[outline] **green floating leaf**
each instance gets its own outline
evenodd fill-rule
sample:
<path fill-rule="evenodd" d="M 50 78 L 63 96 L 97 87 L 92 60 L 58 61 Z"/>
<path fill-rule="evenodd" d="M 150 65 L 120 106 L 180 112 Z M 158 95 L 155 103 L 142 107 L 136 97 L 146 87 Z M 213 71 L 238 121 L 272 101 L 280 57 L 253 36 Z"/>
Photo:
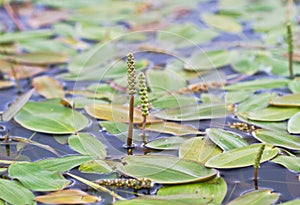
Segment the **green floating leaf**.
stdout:
<path fill-rule="evenodd" d="M 258 90 L 267 89 L 278 88 L 287 86 L 288 82 L 290 82 L 290 80 L 286 79 L 260 79 L 256 80 L 240 82 L 233 84 L 225 86 L 224 90 Z"/>
<path fill-rule="evenodd" d="M 190 106 L 194 105 L 198 103 L 198 101 L 200 100 L 193 95 L 186 96 L 188 95 L 168 94 L 170 95 L 164 95 L 152 101 L 151 102 L 152 107 L 160 109 L 166 109 L 176 107 L 180 107 L 190 105 Z"/>
<path fill-rule="evenodd" d="M 212 119 L 217 118 L 224 117 L 232 113 L 233 111 L 231 107 L 227 105 L 223 104 L 200 104 L 196 106 L 177 107 L 179 108 L 169 109 L 167 109 L 159 112 L 154 115 L 155 117 L 160 118 L 165 120 L 180 121 L 190 121 L 197 120 Z"/>
<path fill-rule="evenodd" d="M 146 75 L 148 84 L 152 92 L 165 92 L 178 90 L 182 88 L 186 87 L 187 83 L 186 83 L 185 79 L 180 76 L 175 72 L 171 70 L 165 70 L 148 70 Z"/>
<path fill-rule="evenodd" d="M 207 129 L 207 136 L 217 145 L 222 149 L 225 151 L 228 151 L 236 148 L 248 146 L 249 144 L 240 136 L 236 134 L 220 129 L 214 128 L 209 128 L 211 129 Z"/>
<path fill-rule="evenodd" d="M 227 204 L 228 205 L 240 205 L 242 204 L 253 205 L 262 204 L 260 205 L 266 204 L 264 205 L 274 204 L 279 198 L 279 194 L 277 193 L 272 193 L 271 190 L 254 190 L 256 191 L 249 192 L 235 199 Z"/>
<path fill-rule="evenodd" d="M 294 134 L 300 134 L 300 125 L 299 127 L 300 121 L 300 112 L 299 112 L 295 114 L 289 119 L 287 127 L 288 132 Z"/>
<path fill-rule="evenodd" d="M 81 154 L 96 157 L 100 159 L 104 159 L 106 156 L 106 149 L 104 145 L 97 139 L 93 136 L 89 134 L 83 133 L 78 133 L 77 135 L 73 135 L 69 138 L 68 142 L 71 148 L 76 151 L 80 153 Z"/>
<path fill-rule="evenodd" d="M 208 139 L 206 138 L 195 137 L 186 141 L 180 146 L 179 153 L 179 158 L 190 160 L 202 163 L 206 162 L 213 157 L 223 152 L 222 151 L 222 150 Z"/>
<path fill-rule="evenodd" d="M 214 157 L 208 161 L 206 162 L 205 166 L 209 167 L 218 168 L 237 168 L 249 166 L 253 165 L 254 163 L 255 158 L 259 148 L 260 148 L 261 144 L 253 144 L 248 146 L 234 149 L 220 154 Z M 269 160 L 273 158 L 278 154 L 279 150 L 278 148 L 273 147 L 270 145 L 266 145 L 261 161 L 261 163 Z"/>
<path fill-rule="evenodd" d="M 289 202 L 280 203 L 280 205 L 299 205 L 300 201 L 300 199 L 295 199 L 297 200 L 287 201 Z"/>
<path fill-rule="evenodd" d="M 300 111 L 300 109 L 298 108 L 287 108 L 271 107 L 267 107 L 267 108 L 255 110 L 248 113 L 246 115 L 250 120 L 263 121 L 273 122 L 282 121 L 288 119 L 296 113 Z"/>
<path fill-rule="evenodd" d="M 183 136 L 181 135 L 199 134 L 204 134 L 196 128 L 192 126 L 188 125 L 180 124 L 172 122 L 167 122 L 163 121 L 165 122 L 153 123 L 149 125 L 146 125 L 146 130 L 155 131 L 155 132 L 172 134 L 174 135 L 178 135 Z"/>
<path fill-rule="evenodd" d="M 111 173 L 113 171 L 112 169 L 105 161 L 101 160 L 91 160 L 93 161 L 88 161 L 81 164 L 79 168 L 79 172 L 80 171 L 84 173 L 97 173 L 104 174 Z"/>
<path fill-rule="evenodd" d="M 271 161 L 273 162 L 281 165 L 292 171 L 300 173 L 300 159 L 299 157 L 287 156 L 279 155 L 272 160 Z"/>
<path fill-rule="evenodd" d="M 10 105 L 10 106 L 7 110 L 6 109 L 2 115 L 2 120 L 4 121 L 8 121 L 12 119 L 22 108 L 27 102 L 30 98 L 34 92 L 34 89 L 31 89 L 31 90 L 27 92 L 18 98 L 17 101 L 16 101 Z"/>
<path fill-rule="evenodd" d="M 300 78 L 295 78 L 295 79 L 288 83 L 288 87 L 292 93 L 300 93 Z"/>
<path fill-rule="evenodd" d="M 293 93 L 295 94 L 291 94 L 277 97 L 271 99 L 269 103 L 272 105 L 276 106 L 293 107 L 300 107 L 300 93 Z"/>
<path fill-rule="evenodd" d="M 235 19 L 225 15 L 214 14 L 210 14 L 207 13 L 203 14 L 201 16 L 203 20 L 207 25 L 218 29 L 222 31 L 233 33 L 240 33 L 242 30 L 242 25 L 238 23 Z"/>
<path fill-rule="evenodd" d="M 49 204 L 85 204 L 96 203 L 101 201 L 101 198 L 87 194 L 87 193 L 80 190 L 74 189 L 70 189 L 66 190 L 60 190 L 46 195 L 40 196 L 35 197 L 35 201 L 42 203 Z"/>
<path fill-rule="evenodd" d="M 45 169 L 51 171 L 64 172 L 69 170 L 83 163 L 92 159 L 94 158 L 87 156 L 73 155 L 75 156 L 66 156 L 59 158 L 51 158 L 38 161 L 36 163 Z"/>
<path fill-rule="evenodd" d="M 27 188 L 36 191 L 51 191 L 58 190 L 62 189 L 66 187 L 70 184 L 70 181 L 65 179 L 62 175 L 55 171 L 50 171 L 46 170 L 41 166 L 36 163 L 32 162 L 34 163 L 19 163 L 10 165 L 8 171 L 10 177 L 13 178 L 17 179 Z"/>
<path fill-rule="evenodd" d="M 128 156 L 122 159 L 123 165 L 118 166 L 117 170 L 128 176 L 136 178 L 148 178 L 152 180 L 157 183 L 168 184 L 178 184 L 208 180 L 209 179 L 217 174 L 217 171 L 213 169 L 209 169 L 205 167 L 200 163 L 169 156 L 160 156 L 156 155 L 154 156 Z"/>
<path fill-rule="evenodd" d="M 217 177 L 210 180 L 203 182 L 194 183 L 190 184 L 176 185 L 168 186 L 170 185 L 164 186 L 158 190 L 157 195 L 160 196 L 176 195 L 183 194 L 197 194 L 205 198 L 212 198 L 214 203 L 221 204 L 221 203 L 225 197 L 227 192 L 227 186 L 226 182 L 223 178 L 219 177 Z"/>
<path fill-rule="evenodd" d="M 253 132 L 253 136 L 258 140 L 265 143 L 271 144 L 275 146 L 278 146 L 290 149 L 296 150 L 300 150 L 300 138 L 296 136 L 288 134 L 288 133 L 280 131 L 275 131 L 260 129 Z"/>
<path fill-rule="evenodd" d="M 53 35 L 53 32 L 49 30 L 37 30 L 33 31 L 20 32 L 8 33 L 4 33 L 0 35 L 0 42 L 1 44 L 17 42 L 18 41 L 22 41 L 30 39 L 45 38 L 49 37 Z"/>
<path fill-rule="evenodd" d="M 152 204 L 159 205 L 170 205 L 168 204 L 177 205 L 203 205 L 208 204 L 211 202 L 211 198 L 206 198 L 202 197 L 198 194 L 189 194 L 185 195 L 183 194 L 179 194 L 179 195 L 159 196 L 145 196 L 136 198 L 129 200 L 124 200 L 118 201 L 113 204 L 118 205 L 154 205 Z"/>
<path fill-rule="evenodd" d="M 190 138 L 179 136 L 175 136 L 173 137 L 165 137 L 159 138 L 149 142 L 144 146 L 151 149 L 164 150 L 175 150 L 179 149 L 180 145 L 184 142 Z"/>
<path fill-rule="evenodd" d="M 1 189 L 0 195 L 0 199 L 1 199 L 13 205 L 19 205 L 23 204 L 32 205 L 36 204 L 36 202 L 34 202 L 34 194 L 29 190 L 20 184 L 19 182 L 10 180 L 0 179 L 0 191 Z M 2 203 L 5 204 L 7 203 Z M 1 205 L 1 201 L 0 203 Z"/>
<path fill-rule="evenodd" d="M 226 92 L 225 95 L 225 102 L 228 103 L 237 103 L 243 101 L 248 98 L 253 94 L 253 91 L 246 90 L 243 90 L 239 91 L 234 91 Z"/>
<path fill-rule="evenodd" d="M 44 101 L 42 102 L 29 102 L 20 110 L 18 114 L 14 117 L 15 121 L 27 129 L 39 132 L 55 134 L 65 134 L 74 133 L 84 128 L 88 125 L 89 121 L 85 116 L 78 112 L 69 108 L 67 108 L 55 101 Z"/>
<path fill-rule="evenodd" d="M 122 123 L 111 121 L 100 121 L 99 123 L 101 127 L 109 133 L 112 134 L 118 134 L 123 132 L 127 132 L 128 130 L 128 124 Z"/>
<path fill-rule="evenodd" d="M 207 70 L 214 69 L 225 66 L 231 63 L 233 53 L 226 50 L 214 50 L 212 51 L 202 52 L 198 53 L 194 53 L 191 57 L 186 60 L 185 66 L 184 66 L 186 70 L 193 71 L 202 71 Z"/>
<path fill-rule="evenodd" d="M 177 49 L 178 48 L 181 48 L 194 47 L 198 45 L 209 41 L 216 37 L 219 34 L 215 32 L 208 29 L 201 29 L 195 25 L 190 23 L 185 23 L 187 24 L 183 24 L 173 25 L 164 30 L 160 32 L 158 32 L 158 41 L 163 44 L 167 43 L 171 45 L 175 45 Z"/>
<path fill-rule="evenodd" d="M 245 115 L 245 114 L 241 112 L 250 112 L 254 110 L 261 109 L 262 109 L 268 106 L 269 104 L 269 100 L 278 95 L 275 93 L 262 93 L 257 95 L 251 96 L 247 99 L 238 105 L 236 111 L 237 113 Z"/>

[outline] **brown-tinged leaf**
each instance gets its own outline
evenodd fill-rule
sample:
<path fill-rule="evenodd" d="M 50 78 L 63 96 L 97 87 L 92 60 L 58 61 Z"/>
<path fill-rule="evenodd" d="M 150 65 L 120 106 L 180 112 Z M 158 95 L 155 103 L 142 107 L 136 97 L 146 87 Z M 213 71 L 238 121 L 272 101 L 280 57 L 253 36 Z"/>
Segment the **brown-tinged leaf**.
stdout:
<path fill-rule="evenodd" d="M 47 26 L 59 21 L 66 19 L 69 15 L 69 14 L 67 11 L 63 10 L 57 10 L 51 9 L 53 10 L 41 10 L 37 12 L 35 11 L 34 13 L 28 21 L 28 24 L 33 28 L 37 28 Z"/>
<path fill-rule="evenodd" d="M 153 131 L 161 133 L 167 133 L 175 135 L 180 135 L 178 136 L 193 134 L 203 134 L 203 132 L 199 131 L 199 130 L 192 126 L 186 125 L 181 124 L 172 122 L 160 122 L 156 123 L 152 123 L 152 124 L 146 126 L 146 130 Z"/>
<path fill-rule="evenodd" d="M 90 195 L 88 193 L 78 190 L 74 189 L 70 189 L 68 190 L 62 190 L 54 192 L 51 193 L 46 195 L 40 196 L 35 197 L 34 200 L 41 203 L 50 204 L 84 204 L 100 202 L 101 200 L 101 198 L 96 196 Z"/>
<path fill-rule="evenodd" d="M 55 79 L 48 76 L 40 76 L 42 77 L 38 77 L 34 78 L 32 83 L 37 92 L 38 93 L 44 97 L 48 99 L 57 98 L 63 98 L 64 96 L 64 91 L 62 86 L 60 82 Z"/>
<path fill-rule="evenodd" d="M 0 89 L 3 89 L 12 87 L 14 84 L 14 83 L 10 81 L 0 80 Z"/>
<path fill-rule="evenodd" d="M 13 75 L 13 73 L 10 67 L 8 73 L 11 78 L 15 78 L 16 77 L 16 79 L 23 79 L 35 76 L 36 75 L 46 71 L 47 69 L 44 67 L 37 66 L 19 65 L 15 65 L 14 67 L 16 74 L 16 76 Z"/>
<path fill-rule="evenodd" d="M 121 105 L 109 104 L 98 104 L 94 103 L 86 106 L 85 107 L 86 112 L 91 116 L 100 119 L 111 121 L 128 123 L 128 113 L 129 108 Z M 142 114 L 140 110 L 135 110 L 134 113 L 134 123 L 138 123 L 138 124 L 143 122 L 143 118 Z M 161 120 L 157 119 L 150 115 L 146 118 L 148 123 L 161 122 Z"/>

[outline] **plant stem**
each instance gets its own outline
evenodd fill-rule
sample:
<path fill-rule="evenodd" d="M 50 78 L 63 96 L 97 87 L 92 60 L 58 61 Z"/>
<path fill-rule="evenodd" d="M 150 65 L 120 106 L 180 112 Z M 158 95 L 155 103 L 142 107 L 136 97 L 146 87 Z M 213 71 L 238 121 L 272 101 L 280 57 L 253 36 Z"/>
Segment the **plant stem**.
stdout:
<path fill-rule="evenodd" d="M 24 30 L 23 26 L 16 15 L 14 11 L 10 5 L 6 0 L 2 0 L 2 3 L 4 8 L 8 15 L 11 19 L 15 25 L 18 30 L 20 31 Z"/>
<path fill-rule="evenodd" d="M 129 113 L 129 124 L 128 131 L 127 144 L 127 148 L 131 148 L 133 146 L 132 144 L 133 128 L 134 111 L 134 96 L 132 93 L 130 96 Z"/>

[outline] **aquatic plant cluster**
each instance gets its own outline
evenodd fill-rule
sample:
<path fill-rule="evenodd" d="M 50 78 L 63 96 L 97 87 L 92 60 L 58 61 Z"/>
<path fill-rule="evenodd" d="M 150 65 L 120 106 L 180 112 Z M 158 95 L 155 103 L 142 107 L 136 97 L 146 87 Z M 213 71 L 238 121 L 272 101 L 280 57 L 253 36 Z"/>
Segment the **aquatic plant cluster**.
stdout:
<path fill-rule="evenodd" d="M 300 87 L 298 2 L 263 0 L 258 1 L 244 0 L 194 0 L 184 1 L 178 0 L 126 1 L 122 0 L 64 1 L 33 0 L 27 1 L 6 0 L 1 2 L 0 21 L 0 108 L 1 112 L 0 131 L 0 204 L 114 204 L 118 205 L 131 204 L 229 204 L 277 204 L 288 205 L 299 204 L 300 140 Z"/>

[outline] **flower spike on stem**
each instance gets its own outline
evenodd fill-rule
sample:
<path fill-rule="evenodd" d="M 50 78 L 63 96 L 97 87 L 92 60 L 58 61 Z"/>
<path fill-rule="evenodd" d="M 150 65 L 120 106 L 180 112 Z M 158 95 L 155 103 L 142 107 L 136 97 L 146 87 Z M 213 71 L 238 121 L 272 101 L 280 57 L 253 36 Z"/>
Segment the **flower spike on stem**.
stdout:
<path fill-rule="evenodd" d="M 132 152 L 131 148 L 133 148 L 132 138 L 133 134 L 133 130 L 134 108 L 134 94 L 136 94 L 136 82 L 135 67 L 135 63 L 133 53 L 132 55 L 131 53 L 127 55 L 127 64 L 128 68 L 127 72 L 128 88 L 128 92 L 130 96 L 129 109 L 129 124 L 128 131 L 127 142 L 128 154 L 131 154 Z"/>
<path fill-rule="evenodd" d="M 148 98 L 147 89 L 146 80 L 145 76 L 143 72 L 141 72 L 138 77 L 139 83 L 139 90 L 141 105 L 141 109 L 143 118 L 142 133 L 143 142 L 144 144 L 147 142 L 146 137 L 145 130 L 147 119 L 148 114 L 149 116 L 149 109 Z"/>
<path fill-rule="evenodd" d="M 293 55 L 294 51 L 293 38 L 293 34 L 291 26 L 291 22 L 288 22 L 286 26 L 287 30 L 287 36 L 288 52 L 289 66 L 290 78 L 293 78 Z"/>
<path fill-rule="evenodd" d="M 258 169 L 260 165 L 261 157 L 262 159 L 263 152 L 265 148 L 265 144 L 261 145 L 261 146 L 258 151 L 254 162 L 254 183 L 256 191 L 258 188 L 258 183 L 257 185 L 258 177 Z"/>

